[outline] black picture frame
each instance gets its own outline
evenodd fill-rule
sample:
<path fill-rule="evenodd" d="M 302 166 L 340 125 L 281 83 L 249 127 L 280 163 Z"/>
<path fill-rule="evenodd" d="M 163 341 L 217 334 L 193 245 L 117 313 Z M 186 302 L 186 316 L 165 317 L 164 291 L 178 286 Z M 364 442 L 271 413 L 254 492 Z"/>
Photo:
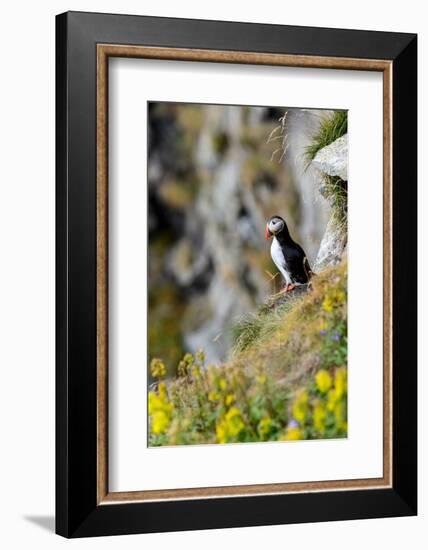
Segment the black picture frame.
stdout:
<path fill-rule="evenodd" d="M 76 537 L 311 522 L 415 515 L 417 511 L 417 287 L 416 278 L 417 256 L 417 35 L 411 34 L 241 23 L 69 12 L 56 17 L 56 368 L 56 533 L 66 537 Z M 393 287 L 392 330 L 393 476 L 391 488 L 327 491 L 238 497 L 97 504 L 97 392 L 96 239 L 97 235 L 96 216 L 97 127 L 96 112 L 96 47 L 99 43 L 269 53 L 391 61 L 393 82 L 392 137 L 393 225 L 392 237 Z"/>

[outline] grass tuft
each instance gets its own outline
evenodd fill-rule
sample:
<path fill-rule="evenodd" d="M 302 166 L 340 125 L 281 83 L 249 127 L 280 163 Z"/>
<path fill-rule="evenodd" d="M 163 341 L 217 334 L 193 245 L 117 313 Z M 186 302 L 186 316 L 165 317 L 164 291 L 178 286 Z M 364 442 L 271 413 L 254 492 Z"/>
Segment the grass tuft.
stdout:
<path fill-rule="evenodd" d="M 347 128 L 348 120 L 347 111 L 335 111 L 332 115 L 324 116 L 321 120 L 318 130 L 312 137 L 310 145 L 306 147 L 305 154 L 307 165 L 312 161 L 320 150 L 329 145 L 347 133 Z"/>

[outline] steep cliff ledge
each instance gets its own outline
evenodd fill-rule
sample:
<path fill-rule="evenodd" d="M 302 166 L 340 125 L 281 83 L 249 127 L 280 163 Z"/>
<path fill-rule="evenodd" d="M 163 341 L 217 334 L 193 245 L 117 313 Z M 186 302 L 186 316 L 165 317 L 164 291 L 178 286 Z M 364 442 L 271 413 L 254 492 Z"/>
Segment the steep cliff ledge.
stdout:
<path fill-rule="evenodd" d="M 160 380 L 156 390 L 149 393 L 149 409 L 151 420 L 150 445 L 166 445 L 257 441 L 335 437 L 343 437 L 347 434 L 346 414 L 347 315 L 346 298 L 347 266 L 344 262 L 315 276 L 310 286 L 284 295 L 274 296 L 255 313 L 244 317 L 235 328 L 235 346 L 231 359 L 219 366 L 206 365 L 203 350 L 195 355 L 187 354 L 178 366 L 178 377 L 166 383 Z"/>

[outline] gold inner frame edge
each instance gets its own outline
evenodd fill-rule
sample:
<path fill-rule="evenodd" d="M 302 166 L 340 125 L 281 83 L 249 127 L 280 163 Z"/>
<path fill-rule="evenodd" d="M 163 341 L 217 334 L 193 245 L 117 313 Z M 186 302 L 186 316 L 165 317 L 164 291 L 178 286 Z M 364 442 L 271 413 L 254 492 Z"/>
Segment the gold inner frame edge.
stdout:
<path fill-rule="evenodd" d="M 96 215 L 97 233 L 96 253 L 97 257 L 97 357 L 96 361 L 97 375 L 97 505 L 105 505 L 114 503 L 232 497 L 305 492 L 386 488 L 392 486 L 392 259 L 392 62 L 384 60 L 371 60 L 356 58 L 346 58 L 199 49 L 97 44 L 97 87 L 96 104 L 97 130 L 96 135 L 97 165 L 96 188 L 97 211 Z M 383 477 L 379 478 L 263 484 L 233 486 L 118 492 L 109 492 L 108 483 L 108 61 L 109 57 L 124 57 L 171 60 L 285 66 L 290 67 L 375 71 L 383 72 Z"/>

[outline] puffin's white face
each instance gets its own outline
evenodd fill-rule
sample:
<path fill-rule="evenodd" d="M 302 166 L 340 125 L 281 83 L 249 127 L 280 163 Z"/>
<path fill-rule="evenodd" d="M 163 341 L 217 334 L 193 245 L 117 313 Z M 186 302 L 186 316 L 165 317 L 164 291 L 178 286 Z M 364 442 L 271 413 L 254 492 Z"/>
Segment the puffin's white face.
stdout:
<path fill-rule="evenodd" d="M 282 231 L 284 227 L 284 221 L 280 218 L 275 217 L 271 219 L 270 219 L 266 227 L 266 238 L 269 239 L 272 235 L 276 235 Z"/>

